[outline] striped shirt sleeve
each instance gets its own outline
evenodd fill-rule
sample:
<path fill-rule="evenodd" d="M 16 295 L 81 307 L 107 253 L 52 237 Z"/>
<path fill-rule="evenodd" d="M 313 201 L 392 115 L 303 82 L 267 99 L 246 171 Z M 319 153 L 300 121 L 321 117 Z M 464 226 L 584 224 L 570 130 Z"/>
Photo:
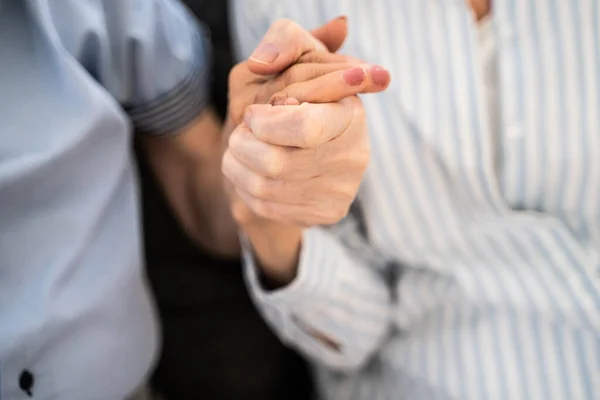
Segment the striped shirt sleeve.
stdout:
<path fill-rule="evenodd" d="M 294 346 L 311 359 L 336 369 L 346 371 L 360 367 L 377 351 L 388 332 L 391 309 L 391 277 L 386 275 L 385 260 L 368 245 L 358 230 L 354 216 L 349 216 L 334 228 L 328 229 L 318 227 L 305 230 L 297 277 L 288 287 L 275 291 L 264 290 L 260 283 L 252 254 L 248 245 L 244 245 L 245 271 L 252 295 L 263 315 L 285 343 Z"/>
<path fill-rule="evenodd" d="M 210 66 L 210 45 L 205 31 L 179 0 L 94 0 L 82 2 L 78 0 L 66 0 L 52 3 L 52 13 L 63 44 L 77 59 L 81 64 L 124 108 L 130 116 L 137 133 L 155 136 L 176 133 L 199 116 L 208 103 L 208 73 Z"/>

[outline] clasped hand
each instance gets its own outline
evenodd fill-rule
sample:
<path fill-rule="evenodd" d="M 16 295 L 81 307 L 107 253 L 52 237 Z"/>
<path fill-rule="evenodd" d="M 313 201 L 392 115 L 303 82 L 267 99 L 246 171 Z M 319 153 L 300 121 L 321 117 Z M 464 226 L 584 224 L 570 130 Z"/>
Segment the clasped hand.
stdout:
<path fill-rule="evenodd" d="M 339 19 L 320 29 L 320 33 L 329 43 L 329 49 L 291 21 L 283 20 L 274 24 L 259 47 L 288 49 L 289 54 L 281 55 L 269 64 L 251 60 L 235 68 L 230 77 L 230 99 L 237 99 L 237 103 L 231 102 L 237 125 L 229 137 L 223 160 L 223 172 L 233 186 L 236 196 L 233 208 L 236 219 L 243 226 L 253 222 L 257 217 L 300 227 L 332 224 L 338 222 L 346 213 L 355 196 L 369 159 L 369 144 L 364 109 L 356 94 L 382 91 L 389 85 L 389 74 L 383 69 L 325 51 L 338 49 L 345 35 L 345 20 Z M 240 114 L 236 106 L 245 96 L 239 93 L 258 81 L 262 86 L 251 105 Z M 293 65 L 274 78 L 262 79 L 251 72 L 257 70 L 266 75 L 294 61 Z"/>
<path fill-rule="evenodd" d="M 384 69 L 335 53 L 344 41 L 346 34 L 346 21 L 342 17 L 310 33 L 288 20 L 279 21 L 273 25 L 251 58 L 234 69 L 230 76 L 230 104 L 228 126 L 232 132 L 226 139 L 221 168 L 229 184 L 232 214 L 239 225 L 246 234 L 263 269 L 272 279 L 283 284 L 294 278 L 303 229 L 311 226 L 334 224 L 344 217 L 355 197 L 369 160 L 370 151 L 364 107 L 356 94 L 380 92 L 386 89 L 390 81 L 389 73 Z"/>

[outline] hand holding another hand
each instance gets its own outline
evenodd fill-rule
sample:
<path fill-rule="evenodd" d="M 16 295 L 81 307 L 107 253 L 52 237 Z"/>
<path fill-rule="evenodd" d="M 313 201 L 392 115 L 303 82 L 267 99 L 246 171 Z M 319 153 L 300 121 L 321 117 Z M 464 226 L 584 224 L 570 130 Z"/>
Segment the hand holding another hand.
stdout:
<path fill-rule="evenodd" d="M 237 208 L 234 216 L 243 227 L 253 223 L 257 217 L 299 227 L 334 224 L 344 217 L 355 196 L 365 168 L 369 160 L 369 148 L 364 111 L 359 98 L 352 96 L 335 103 L 274 106 L 270 105 L 255 105 L 248 108 L 243 122 L 233 132 L 223 159 L 223 172 L 235 188 L 236 193 L 253 213 L 247 213 Z"/>
<path fill-rule="evenodd" d="M 246 233 L 265 273 L 273 280 L 285 284 L 294 278 L 303 228 L 336 223 L 345 216 L 356 194 L 369 160 L 370 152 L 364 110 L 360 101 L 355 94 L 384 91 L 390 82 L 389 73 L 380 67 L 374 67 L 343 56 L 317 51 L 319 45 L 310 35 L 288 20 L 275 25 L 265 37 L 259 50 L 278 48 L 277 41 L 285 40 L 285 35 L 292 35 L 301 46 L 294 51 L 301 61 L 270 80 L 257 78 L 250 70 L 268 75 L 294 58 L 276 51 L 270 52 L 277 55 L 271 63 L 251 60 L 232 73 L 230 80 L 230 94 L 232 99 L 242 97 L 233 95 L 258 82 L 262 87 L 257 93 L 252 105 L 238 116 L 234 102 L 230 117 L 230 124 L 239 123 L 229 138 L 223 159 L 223 171 L 232 187 L 232 208 L 235 219 Z M 247 77 L 246 85 L 241 85 L 236 73 Z M 327 37 L 330 28 L 326 26 L 317 31 Z M 339 48 L 340 38 L 329 41 L 335 43 Z M 334 20 L 330 24 L 338 24 L 346 21 Z M 309 60 L 320 60 L 316 64 Z"/>

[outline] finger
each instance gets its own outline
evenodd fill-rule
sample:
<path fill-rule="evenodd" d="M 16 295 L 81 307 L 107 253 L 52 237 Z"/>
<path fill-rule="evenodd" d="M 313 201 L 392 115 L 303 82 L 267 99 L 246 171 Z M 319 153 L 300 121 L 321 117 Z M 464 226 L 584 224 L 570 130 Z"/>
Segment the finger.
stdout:
<path fill-rule="evenodd" d="M 308 64 L 297 64 L 291 67 L 275 78 L 263 83 L 259 90 L 259 94 L 257 96 L 256 103 L 267 103 L 271 99 L 273 94 L 280 92 L 278 97 L 286 97 L 286 88 L 295 84 L 309 81 L 337 71 L 343 72 L 357 68 L 362 68 L 362 66 L 357 64 L 339 63 L 323 64 L 312 63 Z M 329 80 L 333 81 L 338 79 L 339 74 L 334 76 L 330 76 Z M 321 81 L 321 84 L 327 84 L 328 82 Z M 350 89 L 343 92 L 350 93 Z M 342 98 L 348 96 L 334 96 Z M 352 86 L 356 89 L 356 84 Z M 298 90 L 292 92 L 294 93 L 298 91 Z"/>
<path fill-rule="evenodd" d="M 230 136 L 228 149 L 233 157 L 247 168 L 262 176 L 270 178 L 281 178 L 292 181 L 312 179 L 320 175 L 317 169 L 318 161 L 324 155 L 317 149 L 302 149 L 293 147 L 277 146 L 259 140 L 244 124 L 240 124 Z M 328 158 L 335 161 L 334 156 Z"/>
<path fill-rule="evenodd" d="M 254 79 L 259 79 L 253 84 L 257 87 L 253 98 L 249 99 L 243 96 L 233 96 L 229 98 L 230 104 L 229 110 L 230 115 L 237 124 L 241 119 L 246 105 L 252 103 L 263 104 L 268 103 L 274 93 L 281 92 L 286 87 L 296 83 L 308 81 L 313 79 L 337 71 L 354 68 L 365 64 L 350 64 L 345 63 L 310 63 L 296 64 L 288 68 L 282 73 L 271 78 L 260 77 L 249 72 L 246 63 L 239 64 L 232 69 L 229 76 L 229 93 L 235 93 L 240 91 L 242 86 L 247 85 L 249 80 Z M 286 103 L 281 101 L 277 104 L 298 104 L 298 102 L 290 100 Z M 313 52 L 318 54 L 324 52 Z"/>
<path fill-rule="evenodd" d="M 288 169 L 288 165 L 289 153 L 293 151 L 293 148 L 272 145 L 257 139 L 245 124 L 240 124 L 232 133 L 229 139 L 228 146 L 228 152 L 238 161 L 248 168 L 263 176 L 275 178 L 285 175 Z"/>
<path fill-rule="evenodd" d="M 271 75 L 279 73 L 296 62 L 302 55 L 316 50 L 326 52 L 327 48 L 307 31 L 291 20 L 283 19 L 275 22 L 268 31 L 259 45 L 248 60 L 248 67 L 251 72 L 261 75 Z M 333 24 L 331 28 L 326 29 L 327 32 L 336 30 L 337 24 Z"/>
<path fill-rule="evenodd" d="M 355 67 L 345 70 L 334 71 L 328 74 L 319 76 L 311 80 L 302 81 L 294 84 L 288 85 L 283 89 L 273 95 L 269 101 L 270 104 L 277 105 L 282 105 L 287 104 L 286 99 L 292 98 L 301 103 L 305 102 L 316 103 L 324 103 L 335 102 L 350 96 L 353 96 L 359 93 L 373 93 L 385 90 L 390 85 L 390 75 L 388 71 L 380 67 Z"/>
<path fill-rule="evenodd" d="M 347 21 L 347 17 L 341 16 L 310 32 L 318 40 L 323 43 L 330 52 L 334 53 L 341 48 L 347 36 L 348 30 Z"/>
<path fill-rule="evenodd" d="M 232 183 L 235 188 L 251 195 L 256 198 L 285 204 L 308 205 L 315 206 L 319 202 L 314 198 L 313 193 L 318 193 L 322 196 L 328 192 L 328 188 L 324 185 L 323 179 L 318 179 L 299 181 L 289 181 L 281 179 L 275 179 L 263 176 L 248 168 L 242 163 L 230 152 L 226 152 L 226 156 L 224 156 L 222 167 L 224 176 Z M 335 192 L 330 194 L 335 197 Z"/>
<path fill-rule="evenodd" d="M 251 222 L 254 215 L 254 221 L 258 218 L 280 223 L 304 227 L 309 225 L 300 224 L 298 216 L 300 214 L 304 216 L 307 212 L 304 206 L 296 205 L 286 205 L 266 200 L 260 199 L 240 189 L 236 189 L 236 197 L 243 203 L 247 210 L 243 210 L 241 206 L 236 206 L 239 210 L 245 212 L 240 216 Z M 307 219 L 305 217 L 301 219 Z"/>
<path fill-rule="evenodd" d="M 297 64 L 289 68 L 276 78 L 277 86 L 283 89 L 288 86 L 298 83 L 306 82 L 337 71 L 343 72 L 357 68 L 363 68 L 365 64 L 349 63 L 343 62 L 345 63 L 313 63 Z"/>
<path fill-rule="evenodd" d="M 360 101 L 355 96 L 339 102 L 315 104 L 304 103 L 299 105 L 287 106 L 253 105 L 247 108 L 244 117 L 245 123 L 259 140 L 275 145 L 305 148 L 316 148 L 343 134 L 350 126 L 359 108 Z"/>
<path fill-rule="evenodd" d="M 320 63 L 318 64 L 327 63 L 346 63 L 365 64 L 367 63 L 357 58 L 342 54 L 335 53 L 331 53 L 320 51 L 313 51 L 303 55 L 298 59 L 297 63 Z"/>
<path fill-rule="evenodd" d="M 251 210 L 253 214 L 261 218 L 289 225 L 305 228 L 313 226 L 322 226 L 335 224 L 341 220 L 347 212 L 341 213 L 330 201 L 326 200 L 316 205 L 288 204 L 267 200 L 261 199 L 241 190 L 237 190 L 236 194 L 246 205 Z"/>

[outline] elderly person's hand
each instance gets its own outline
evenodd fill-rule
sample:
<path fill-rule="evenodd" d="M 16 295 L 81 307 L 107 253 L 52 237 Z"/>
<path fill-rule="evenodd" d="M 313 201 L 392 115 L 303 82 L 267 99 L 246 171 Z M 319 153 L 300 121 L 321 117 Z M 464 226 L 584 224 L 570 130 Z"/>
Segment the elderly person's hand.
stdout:
<path fill-rule="evenodd" d="M 250 58 L 234 67 L 229 76 L 229 93 L 228 124 L 231 130 L 240 123 L 247 107 L 253 104 L 263 104 L 276 100 L 271 97 L 275 94 L 281 95 L 286 89 L 306 82 L 311 84 L 300 86 L 306 90 L 320 89 L 320 94 L 312 97 L 320 102 L 336 101 L 348 96 L 361 92 L 380 91 L 388 84 L 374 85 L 367 80 L 361 83 L 356 80 L 356 67 L 365 67 L 365 64 L 351 57 L 335 53 L 344 42 L 347 32 L 346 18 L 340 17 L 309 33 L 291 20 L 280 20 L 274 23 Z M 345 74 L 348 76 L 347 81 L 335 79 Z M 328 75 L 336 72 L 335 76 Z"/>
<path fill-rule="evenodd" d="M 297 63 L 269 81 L 257 80 L 263 89 L 248 91 L 257 81 L 252 71 L 267 74 L 272 73 L 275 63 L 280 62 L 284 65 L 294 58 L 277 51 L 271 51 L 275 58 L 262 57 L 260 62 L 250 61 L 231 74 L 230 97 L 239 101 L 244 91 L 255 94 L 254 105 L 246 108 L 242 118 L 236 114 L 237 108 L 233 108 L 230 122 L 237 125 L 228 141 L 223 160 L 223 172 L 232 186 L 232 208 L 234 217 L 248 236 L 265 275 L 283 285 L 294 278 L 303 228 L 336 223 L 345 216 L 356 194 L 369 160 L 369 144 L 363 107 L 356 94 L 382 91 L 388 86 L 390 79 L 388 72 L 381 68 L 338 55 L 327 54 L 310 34 L 289 20 L 274 25 L 258 49 L 280 48 L 275 42 L 288 35 L 295 37 L 299 46 L 294 52 L 309 61 Z M 246 84 L 241 83 L 239 76 L 246 76 Z"/>

